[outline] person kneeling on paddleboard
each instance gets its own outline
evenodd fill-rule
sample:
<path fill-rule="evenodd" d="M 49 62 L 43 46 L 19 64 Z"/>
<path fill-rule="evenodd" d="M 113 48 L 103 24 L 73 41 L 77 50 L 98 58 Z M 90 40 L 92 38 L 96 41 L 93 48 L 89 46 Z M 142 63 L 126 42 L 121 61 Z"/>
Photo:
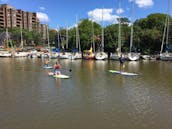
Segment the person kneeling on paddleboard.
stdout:
<path fill-rule="evenodd" d="M 124 66 L 125 59 L 123 54 L 121 54 L 119 58 L 120 66 L 120 72 L 123 72 L 124 70 L 124 68 L 125 64 Z"/>
<path fill-rule="evenodd" d="M 56 62 L 56 64 L 54 66 L 54 74 L 57 75 L 61 74 L 60 70 L 61 68 L 61 66 L 59 62 L 60 61 Z"/>
<path fill-rule="evenodd" d="M 49 60 L 47 58 L 44 62 L 44 66 L 48 67 L 49 65 Z"/>

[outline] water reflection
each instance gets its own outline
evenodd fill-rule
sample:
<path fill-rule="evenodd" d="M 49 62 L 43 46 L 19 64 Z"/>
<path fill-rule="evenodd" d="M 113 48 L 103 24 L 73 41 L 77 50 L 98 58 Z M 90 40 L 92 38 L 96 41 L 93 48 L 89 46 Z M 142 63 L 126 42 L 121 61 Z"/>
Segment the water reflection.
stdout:
<path fill-rule="evenodd" d="M 61 79 L 55 78 L 55 83 L 58 88 L 60 88 L 61 84 Z"/>
<path fill-rule="evenodd" d="M 126 64 L 127 66 L 127 70 L 132 72 L 136 72 L 137 73 L 139 71 L 140 67 L 139 63 L 140 65 L 140 62 L 138 61 L 130 61 Z"/>
<path fill-rule="evenodd" d="M 50 129 L 48 128 L 55 129 L 75 129 L 79 128 L 98 129 L 104 129 L 108 128 L 111 129 L 146 129 L 144 128 L 153 129 L 169 129 L 172 125 L 171 121 L 172 117 L 172 79 L 171 81 L 172 71 L 171 62 L 165 62 L 153 61 L 144 62 L 140 61 L 136 62 L 126 62 L 125 71 L 141 73 L 139 76 L 131 77 L 123 76 L 109 73 L 108 69 L 119 69 L 119 62 L 111 61 L 94 61 L 78 60 L 74 61 L 68 60 L 61 60 L 62 66 L 67 69 L 71 68 L 72 72 L 65 70 L 62 73 L 70 76 L 70 79 L 55 79 L 47 74 L 48 70 L 42 69 L 42 60 L 38 59 L 31 60 L 31 59 L 26 58 L 24 59 L 5 59 L 0 61 L 0 120 L 0 127 L 5 129 Z M 56 60 L 51 60 L 50 63 L 54 64 Z"/>

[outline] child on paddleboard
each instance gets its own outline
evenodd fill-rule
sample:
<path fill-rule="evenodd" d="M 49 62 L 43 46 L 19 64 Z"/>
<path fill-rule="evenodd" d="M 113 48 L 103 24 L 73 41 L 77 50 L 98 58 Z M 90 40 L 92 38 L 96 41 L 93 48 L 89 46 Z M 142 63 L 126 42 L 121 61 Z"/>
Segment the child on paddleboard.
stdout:
<path fill-rule="evenodd" d="M 61 69 L 61 65 L 59 61 L 59 59 L 54 66 L 54 74 L 57 75 L 61 74 L 60 69 Z"/>

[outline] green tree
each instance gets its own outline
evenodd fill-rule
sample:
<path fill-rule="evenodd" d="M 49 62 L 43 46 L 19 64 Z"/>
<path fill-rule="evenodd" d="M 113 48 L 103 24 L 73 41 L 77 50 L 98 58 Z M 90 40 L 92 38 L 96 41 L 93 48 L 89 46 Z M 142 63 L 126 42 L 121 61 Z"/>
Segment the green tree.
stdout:
<path fill-rule="evenodd" d="M 104 38 L 105 41 L 105 51 L 111 52 L 115 52 L 117 47 L 118 47 L 118 24 L 114 24 L 110 25 L 105 28 L 105 33 L 104 31 L 105 35 L 104 33 L 105 39 Z"/>
<path fill-rule="evenodd" d="M 163 30 L 164 28 L 166 15 L 165 14 L 155 13 L 156 14 L 151 14 L 146 17 L 147 18 L 137 20 L 134 24 L 134 27 L 136 35 L 135 35 L 134 39 L 140 47 L 142 53 L 147 54 L 153 54 L 159 51 L 160 51 L 161 41 L 162 43 Z"/>
<path fill-rule="evenodd" d="M 115 52 L 118 47 L 118 38 L 119 28 L 119 24 L 117 23 L 118 24 L 113 24 L 106 27 L 105 30 L 105 51 L 110 52 Z M 129 45 L 130 31 L 129 22 L 128 18 L 123 18 L 119 19 L 121 20 L 121 41 L 122 51 L 124 52 L 128 50 Z"/>
<path fill-rule="evenodd" d="M 101 34 L 101 27 L 98 23 L 94 22 L 93 21 L 93 24 L 91 20 L 87 19 L 83 19 L 79 24 L 79 30 L 81 42 L 81 48 L 82 50 L 89 49 L 91 46 L 92 41 L 93 43 L 93 37 L 96 45 L 99 41 L 99 38 L 98 38 Z M 94 38 L 93 35 L 93 30 L 94 32 Z M 92 23 L 93 25 L 93 26 L 92 28 Z"/>
<path fill-rule="evenodd" d="M 51 30 L 49 30 L 49 38 L 50 44 L 51 46 L 55 45 L 56 40 L 55 42 L 56 39 L 57 31 L 53 29 Z"/>
<path fill-rule="evenodd" d="M 21 32 L 20 28 L 12 28 L 14 29 L 10 29 L 10 31 L 12 34 L 12 40 L 13 46 L 18 46 L 16 47 L 20 46 L 21 40 Z"/>

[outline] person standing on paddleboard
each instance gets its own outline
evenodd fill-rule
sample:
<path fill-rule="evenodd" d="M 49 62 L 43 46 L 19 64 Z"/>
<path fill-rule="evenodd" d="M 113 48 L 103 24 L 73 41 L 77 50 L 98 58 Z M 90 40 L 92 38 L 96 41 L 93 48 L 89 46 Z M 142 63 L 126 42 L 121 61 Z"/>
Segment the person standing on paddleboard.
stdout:
<path fill-rule="evenodd" d="M 123 72 L 124 70 L 125 64 L 124 66 L 125 59 L 124 54 L 123 56 L 122 52 L 119 58 L 120 66 L 120 72 Z"/>
<path fill-rule="evenodd" d="M 54 74 L 58 75 L 61 74 L 60 69 L 61 69 L 61 65 L 59 59 L 58 60 L 54 66 Z"/>

